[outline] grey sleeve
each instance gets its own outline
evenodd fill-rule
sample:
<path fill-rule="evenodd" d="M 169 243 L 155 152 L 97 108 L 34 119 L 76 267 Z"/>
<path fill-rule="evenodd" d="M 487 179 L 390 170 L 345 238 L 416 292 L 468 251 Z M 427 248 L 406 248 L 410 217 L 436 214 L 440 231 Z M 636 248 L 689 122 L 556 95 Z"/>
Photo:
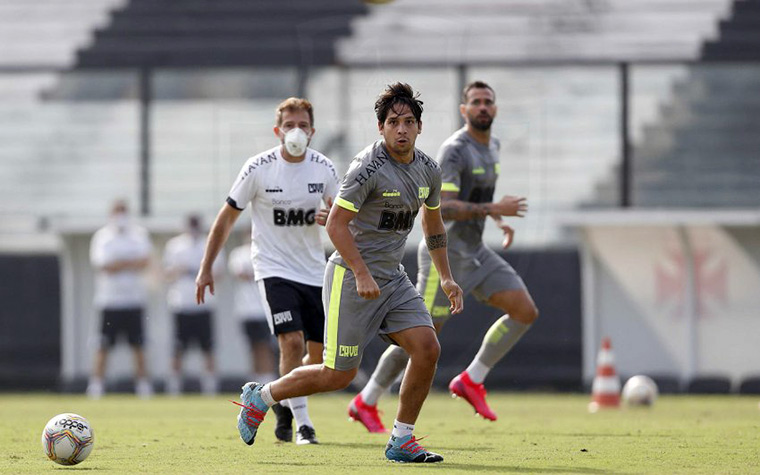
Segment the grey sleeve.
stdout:
<path fill-rule="evenodd" d="M 440 191 L 457 192 L 461 190 L 462 174 L 466 167 L 465 160 L 454 145 L 444 145 L 440 150 L 438 154 L 437 161 L 441 169 L 441 180 Z"/>
<path fill-rule="evenodd" d="M 357 213 L 369 195 L 374 185 L 374 175 L 367 177 L 364 173 L 363 161 L 359 159 L 355 159 L 350 166 L 343 178 L 335 202 L 338 206 Z"/>
<path fill-rule="evenodd" d="M 432 209 L 436 209 L 440 207 L 440 195 L 442 184 L 442 180 L 440 170 L 436 168 L 433 172 L 431 182 L 430 191 L 428 196 L 424 203 L 427 208 Z"/>

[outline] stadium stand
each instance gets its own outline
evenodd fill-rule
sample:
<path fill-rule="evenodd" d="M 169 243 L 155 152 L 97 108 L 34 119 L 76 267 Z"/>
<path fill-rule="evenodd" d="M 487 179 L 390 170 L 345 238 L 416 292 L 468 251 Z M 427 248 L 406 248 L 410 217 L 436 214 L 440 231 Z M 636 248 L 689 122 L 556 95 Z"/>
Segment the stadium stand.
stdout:
<path fill-rule="evenodd" d="M 733 15 L 729 18 L 721 21 L 719 25 L 719 40 L 709 41 L 703 46 L 702 57 L 707 60 L 724 61 L 756 60 L 760 59 L 760 37 L 758 33 L 760 25 L 760 4 L 756 1 L 735 1 Z"/>
<path fill-rule="evenodd" d="M 739 394 L 760 394 L 760 377 L 755 376 L 744 379 L 741 383 L 739 387 Z"/>
<path fill-rule="evenodd" d="M 626 60 L 677 59 L 696 59 L 699 55 L 701 41 L 716 34 L 716 18 L 726 14 L 731 2 L 723 0 L 642 0 L 633 2 L 625 0 L 507 0 L 462 2 L 455 0 L 406 1 L 400 0 L 374 10 L 369 16 L 355 20 L 354 35 L 341 41 L 340 57 L 346 63 L 369 62 L 414 62 L 418 63 L 435 62 L 526 61 L 531 63 L 543 61 Z"/>
<path fill-rule="evenodd" d="M 755 92 L 760 84 L 760 69 L 757 65 L 729 63 L 733 61 L 760 59 L 760 39 L 755 32 L 760 25 L 760 4 L 752 1 L 737 1 L 731 17 L 720 22 L 719 37 L 706 42 L 701 51 L 701 62 L 691 65 L 673 85 L 671 98 L 659 106 L 658 117 L 652 118 L 642 129 L 633 151 L 633 205 L 644 207 L 671 207 L 754 208 L 760 205 L 760 160 L 756 157 L 760 142 L 760 101 L 755 99 Z M 599 187 L 609 193 L 615 185 L 609 182 Z"/>
<path fill-rule="evenodd" d="M 316 2 L 307 0 L 268 1 L 226 0 L 175 0 L 169 1 L 131 0 L 122 8 L 114 12 L 107 28 L 97 30 L 93 46 L 78 53 L 78 66 L 183 66 L 300 65 L 305 66 L 334 63 L 334 44 L 337 37 L 349 34 L 349 21 L 356 15 L 366 13 L 366 6 L 361 2 L 350 0 L 332 0 L 328 2 Z"/>
<path fill-rule="evenodd" d="M 694 394 L 727 394 L 731 392 L 731 381 L 728 377 L 720 376 L 700 376 L 692 379 L 688 384 L 687 392 Z"/>
<path fill-rule="evenodd" d="M 39 66 L 53 66 L 68 67 L 73 65 L 77 49 L 86 46 L 91 41 L 93 29 L 103 26 L 107 23 L 110 11 L 125 4 L 127 0 L 74 0 L 63 2 L 52 0 L 36 0 L 32 2 L 21 0 L 1 0 L 0 5 L 0 66 L 19 68 Z"/>
<path fill-rule="evenodd" d="M 153 78 L 152 139 L 152 210 L 182 212 L 210 206 L 210 197 L 220 194 L 252 144 L 263 143 L 264 136 L 244 138 L 244 131 L 269 122 L 275 99 L 304 90 L 319 103 L 322 96 L 334 96 L 317 105 L 321 127 L 315 145 L 339 144 L 331 152 L 343 167 L 352 154 L 374 136 L 367 105 L 378 91 L 377 76 L 409 78 L 427 97 L 427 126 L 420 145 L 431 154 L 457 124 L 456 105 L 457 76 L 454 65 L 440 75 L 419 65 L 436 61 L 561 61 L 653 59 L 694 59 L 703 41 L 714 35 L 717 21 L 729 9 L 729 0 L 650 0 L 632 3 L 618 0 L 581 2 L 499 0 L 495 2 L 405 1 L 370 7 L 352 0 L 268 2 L 180 0 L 172 1 L 135 0 L 102 4 L 84 17 L 92 18 L 89 28 L 97 27 L 90 42 L 69 43 L 69 56 L 77 59 L 76 73 L 26 75 L 24 99 L 15 94 L 3 113 L 12 150 L 3 151 L 10 164 L 2 173 L 7 182 L 40 189 L 40 199 L 22 206 L 39 214 L 102 215 L 101 205 L 90 199 L 101 191 L 136 199 L 139 153 L 138 106 L 139 82 L 136 71 L 114 67 L 184 66 L 197 68 L 179 74 L 158 70 Z M 546 224 L 546 213 L 562 211 L 594 199 L 595 185 L 611 175 L 618 160 L 617 70 L 613 67 L 537 69 L 470 68 L 469 77 L 485 77 L 499 90 L 502 118 L 497 124 L 505 152 L 501 188 L 531 198 L 531 213 L 518 230 L 522 243 L 545 244 L 560 240 L 559 230 Z M 313 70 L 303 86 L 296 67 L 285 67 L 270 75 L 255 68 L 286 63 L 319 67 L 341 62 L 361 69 L 349 69 L 349 115 L 368 119 L 341 125 L 335 74 Z M 39 20 L 37 31 L 57 17 L 84 25 L 78 15 L 92 0 L 77 0 L 66 11 L 59 5 L 46 17 L 27 13 L 46 10 L 14 0 L 5 0 L 17 15 Z M 653 110 L 668 95 L 675 72 L 642 81 L 634 105 L 635 110 Z M 392 43 L 376 44 L 390 32 L 401 32 L 416 48 L 394 48 Z M 43 179 L 36 183 L 28 177 L 43 167 L 64 180 Z M 460 56 L 447 53 L 450 44 L 480 47 Z M 385 62 L 416 67 L 420 74 L 386 69 Z M 0 200 L 0 209 L 11 202 L 17 190 L 11 185 Z M 26 55 L 31 65 L 48 61 L 45 56 Z M 606 45 L 591 56 L 582 45 Z M 251 71 L 222 69 L 218 66 L 253 67 Z M 33 221 L 22 215 L 17 219 L 29 228 Z M 109 22 L 102 22 L 108 8 L 114 9 Z M 103 191 L 105 179 L 119 184 Z M 33 143 L 22 138 L 32 133 L 39 137 Z M 112 73 L 97 72 L 96 67 L 112 68 Z M 200 190 L 188 199 L 187 187 Z M 674 48 L 664 50 L 653 37 Z M 369 60 L 378 67 L 361 68 Z M 82 168 L 74 173 L 71 162 Z M 215 66 L 206 72 L 196 69 Z"/>

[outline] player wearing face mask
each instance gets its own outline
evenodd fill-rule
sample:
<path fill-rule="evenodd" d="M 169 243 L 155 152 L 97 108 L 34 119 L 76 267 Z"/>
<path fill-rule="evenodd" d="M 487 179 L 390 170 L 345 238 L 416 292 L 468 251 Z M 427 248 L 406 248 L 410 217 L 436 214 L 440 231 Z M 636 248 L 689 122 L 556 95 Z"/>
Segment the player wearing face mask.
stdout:
<path fill-rule="evenodd" d="M 322 303 L 322 285 L 326 260 L 317 225 L 323 225 L 338 189 L 338 178 L 331 160 L 307 145 L 314 133 L 312 106 L 306 99 L 288 98 L 277 107 L 274 133 L 280 144 L 249 159 L 242 168 L 210 232 L 203 260 L 196 281 L 198 303 L 204 302 L 206 286 L 214 293 L 212 266 L 239 214 L 250 202 L 252 222 L 251 256 L 258 286 L 270 330 L 277 338 L 280 349 L 280 374 L 284 375 L 305 364 L 320 364 L 322 360 L 324 324 L 325 319 Z M 306 396 L 283 400 L 275 409 L 278 419 L 275 435 L 281 441 L 291 441 L 293 437 L 292 421 L 295 417 L 297 433 L 296 443 L 300 445 L 317 443 L 315 432 L 308 414 Z"/>
<path fill-rule="evenodd" d="M 93 372 L 87 388 L 87 394 L 92 398 L 99 398 L 105 393 L 105 386 L 103 381 L 108 353 L 120 337 L 126 339 L 134 352 L 136 371 L 136 392 L 142 397 L 149 397 L 152 393 L 152 386 L 148 380 L 143 349 L 143 312 L 147 302 L 147 292 L 143 278 L 144 270 L 148 267 L 151 245 L 147 231 L 130 220 L 126 203 L 118 200 L 112 207 L 109 223 L 94 234 L 90 249 L 90 261 L 96 273 L 95 305 L 101 312 L 101 331 L 99 345 L 93 366 Z"/>

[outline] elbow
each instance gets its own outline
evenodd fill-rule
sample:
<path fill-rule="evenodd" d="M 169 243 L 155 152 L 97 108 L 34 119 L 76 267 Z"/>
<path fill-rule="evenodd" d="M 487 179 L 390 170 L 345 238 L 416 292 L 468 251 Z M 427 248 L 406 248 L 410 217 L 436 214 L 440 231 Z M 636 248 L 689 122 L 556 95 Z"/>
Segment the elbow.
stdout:
<path fill-rule="evenodd" d="M 327 221 L 325 224 L 325 228 L 326 232 L 330 239 L 334 241 L 335 236 L 337 232 L 337 226 L 335 222 L 336 221 L 330 218 L 332 217 L 328 217 Z"/>

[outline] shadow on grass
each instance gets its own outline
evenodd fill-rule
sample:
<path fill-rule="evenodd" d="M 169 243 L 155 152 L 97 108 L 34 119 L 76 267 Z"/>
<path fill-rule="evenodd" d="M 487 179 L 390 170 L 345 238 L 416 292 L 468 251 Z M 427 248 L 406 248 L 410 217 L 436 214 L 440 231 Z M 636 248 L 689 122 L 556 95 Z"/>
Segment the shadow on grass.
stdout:
<path fill-rule="evenodd" d="M 349 448 L 376 448 L 380 447 L 383 451 L 385 447 L 385 440 L 381 443 L 375 442 L 354 442 L 348 443 L 334 442 L 320 443 L 320 445 L 332 447 Z M 437 445 L 433 448 L 429 448 L 434 452 L 439 451 L 461 451 L 484 452 L 488 452 L 496 450 L 496 448 L 479 446 L 465 447 L 459 446 L 453 447 L 441 446 Z"/>
<path fill-rule="evenodd" d="M 541 468 L 524 466 L 492 465 L 453 464 L 444 462 L 443 463 L 429 467 L 444 470 L 459 470 L 469 472 L 479 472 L 477 471 L 492 472 L 497 471 L 501 473 L 605 473 L 609 474 L 614 473 L 620 473 L 604 469 L 604 470 L 585 467 L 545 467 Z"/>
<path fill-rule="evenodd" d="M 444 462 L 431 464 L 408 464 L 394 463 L 389 461 L 387 463 L 388 467 L 402 467 L 407 466 L 422 469 L 436 470 L 448 472 L 456 471 L 469 472 L 530 473 L 578 473 L 601 474 L 601 473 L 623 475 L 625 472 L 617 472 L 606 469 L 597 469 L 586 467 L 547 467 L 541 468 L 524 466 L 492 465 L 482 465 Z M 324 465 L 317 462 L 272 462 L 260 461 L 256 465 L 264 465 L 286 467 L 317 467 Z M 358 463 L 356 464 L 342 464 L 340 468 L 344 469 L 350 467 L 361 467 L 368 470 L 373 470 L 379 468 L 373 464 L 371 467 L 366 464 Z"/>
<path fill-rule="evenodd" d="M 82 471 L 86 470 L 91 471 L 106 470 L 103 468 L 88 466 L 66 466 L 60 465 L 62 466 L 57 466 L 53 467 L 54 470 L 77 471 Z"/>

